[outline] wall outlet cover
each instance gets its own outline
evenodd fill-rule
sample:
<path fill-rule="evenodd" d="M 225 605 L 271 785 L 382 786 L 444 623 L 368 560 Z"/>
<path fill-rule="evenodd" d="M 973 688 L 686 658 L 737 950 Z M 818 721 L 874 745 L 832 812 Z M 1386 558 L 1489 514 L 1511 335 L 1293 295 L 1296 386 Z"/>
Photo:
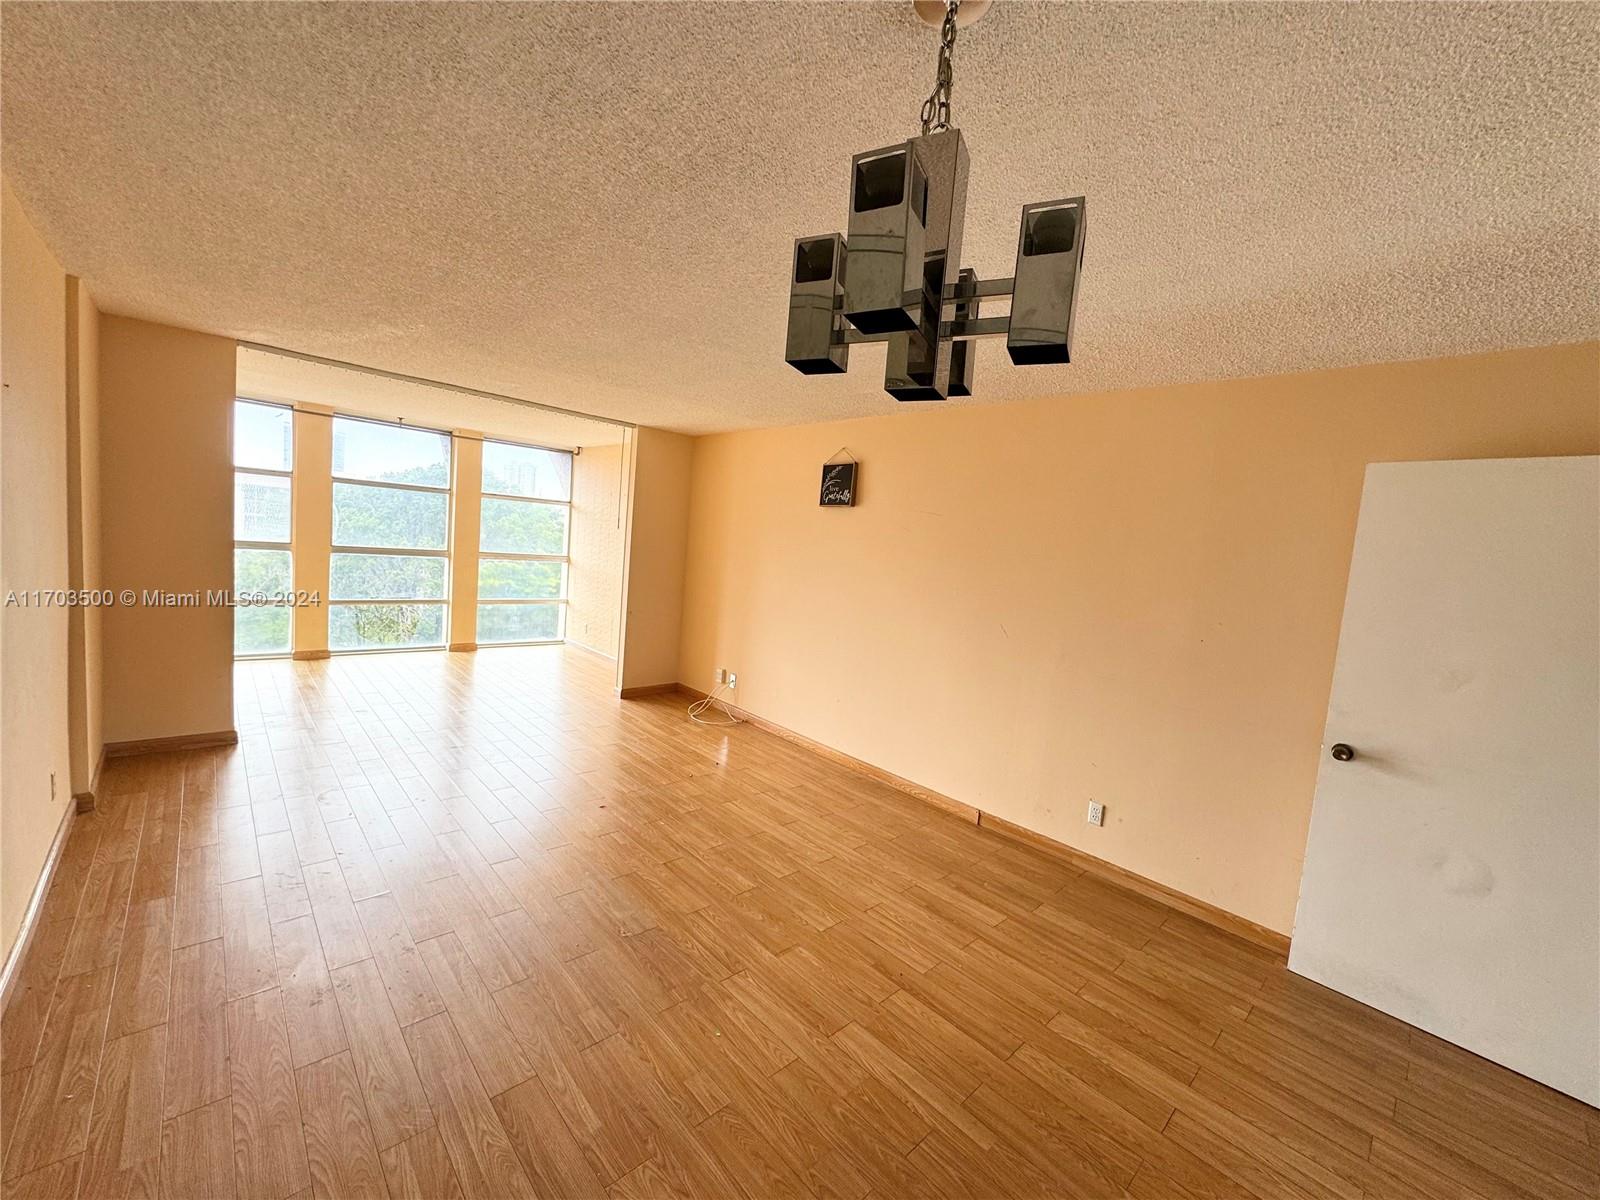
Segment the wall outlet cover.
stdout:
<path fill-rule="evenodd" d="M 1088 805 L 1087 818 L 1088 823 L 1095 826 L 1104 826 L 1105 805 L 1091 800 Z"/>
<path fill-rule="evenodd" d="M 736 687 L 737 676 L 736 672 L 730 671 L 726 675 L 726 680 L 727 686 L 731 689 Z"/>

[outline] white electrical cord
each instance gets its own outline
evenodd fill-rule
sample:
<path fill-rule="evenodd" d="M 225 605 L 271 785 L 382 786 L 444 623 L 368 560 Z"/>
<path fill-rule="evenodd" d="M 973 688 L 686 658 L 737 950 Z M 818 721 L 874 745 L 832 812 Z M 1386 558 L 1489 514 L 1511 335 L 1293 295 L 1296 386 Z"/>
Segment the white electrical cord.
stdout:
<path fill-rule="evenodd" d="M 687 713 L 691 721 L 705 726 L 726 727 L 744 723 L 741 719 L 736 717 L 724 707 L 714 707 L 720 699 L 725 705 L 726 701 L 722 695 L 727 685 L 719 683 L 710 694 L 689 706 Z M 727 717 L 727 720 L 711 720 L 703 719 L 702 714 L 709 710 L 716 711 Z"/>

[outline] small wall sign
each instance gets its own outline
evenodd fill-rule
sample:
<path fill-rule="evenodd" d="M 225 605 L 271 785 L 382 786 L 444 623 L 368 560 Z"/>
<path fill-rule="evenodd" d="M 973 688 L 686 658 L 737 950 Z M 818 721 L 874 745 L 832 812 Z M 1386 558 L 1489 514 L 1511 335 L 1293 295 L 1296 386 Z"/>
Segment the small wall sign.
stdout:
<path fill-rule="evenodd" d="M 825 464 L 822 470 L 819 506 L 854 506 L 858 463 L 850 462 Z"/>

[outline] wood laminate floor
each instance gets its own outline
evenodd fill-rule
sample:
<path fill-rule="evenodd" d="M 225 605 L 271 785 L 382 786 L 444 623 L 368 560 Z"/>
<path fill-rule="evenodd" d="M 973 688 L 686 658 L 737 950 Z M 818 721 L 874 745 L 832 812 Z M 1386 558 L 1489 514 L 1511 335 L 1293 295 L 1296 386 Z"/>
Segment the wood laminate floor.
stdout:
<path fill-rule="evenodd" d="M 3 1030 L 4 1193 L 19 1197 L 849 1197 L 1117 1196 L 1589 1198 L 1600 1192 L 1600 1113 L 1289 974 L 1280 958 L 1028 847 L 967 824 L 751 727 L 714 731 L 687 722 L 680 697 L 615 701 L 609 664 L 574 649 L 530 648 L 240 664 L 236 678 L 241 746 L 108 763 L 100 810 L 77 821 Z"/>

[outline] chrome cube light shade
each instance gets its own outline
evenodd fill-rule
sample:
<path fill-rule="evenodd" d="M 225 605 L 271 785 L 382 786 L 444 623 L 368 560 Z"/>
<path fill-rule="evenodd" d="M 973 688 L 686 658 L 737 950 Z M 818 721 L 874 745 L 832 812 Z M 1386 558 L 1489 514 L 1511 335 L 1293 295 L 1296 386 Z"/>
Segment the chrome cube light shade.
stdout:
<path fill-rule="evenodd" d="M 852 160 L 851 199 L 848 222 L 849 249 L 844 314 L 847 322 L 865 334 L 884 334 L 916 328 L 915 306 L 908 310 L 904 294 L 921 290 L 929 183 L 914 141 L 899 145 L 858 155 Z"/>
<path fill-rule="evenodd" d="M 972 341 L 950 339 L 948 343 L 951 355 L 948 376 L 948 396 L 965 397 L 972 395 L 976 347 Z M 971 290 L 971 294 L 957 300 L 954 306 L 955 323 L 975 322 L 979 315 L 979 299 L 975 293 L 977 278 L 976 271 L 971 268 L 961 268 L 957 280 L 959 292 Z"/>
<path fill-rule="evenodd" d="M 1012 295 L 1011 317 L 1007 335 L 1007 348 L 1013 364 L 1069 363 L 1071 337 L 1076 305 L 1077 281 L 1082 265 L 1085 227 L 1084 197 L 1027 205 L 1022 213 Z"/>
<path fill-rule="evenodd" d="M 840 234 L 796 239 L 791 283 L 785 360 L 804 374 L 844 373 L 848 364 L 848 345 L 841 340 L 840 304 L 846 261 L 846 241 Z"/>
<path fill-rule="evenodd" d="M 885 389 L 898 400 L 943 400 L 950 395 L 954 340 L 941 331 L 944 296 L 959 270 L 969 159 L 959 130 L 952 129 L 915 138 L 909 144 L 926 168 L 927 188 L 921 270 L 904 297 L 912 302 L 903 310 L 915 323 L 909 332 L 890 336 L 886 361 Z"/>

